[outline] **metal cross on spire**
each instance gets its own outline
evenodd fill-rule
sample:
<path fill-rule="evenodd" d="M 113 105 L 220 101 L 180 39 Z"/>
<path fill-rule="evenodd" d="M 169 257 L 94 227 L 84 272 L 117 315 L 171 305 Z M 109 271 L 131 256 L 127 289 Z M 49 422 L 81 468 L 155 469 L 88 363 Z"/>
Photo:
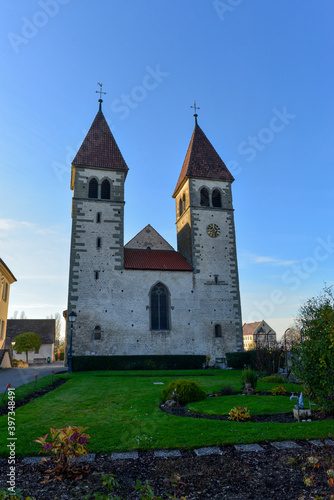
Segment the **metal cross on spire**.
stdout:
<path fill-rule="evenodd" d="M 194 113 L 195 121 L 195 125 L 197 125 L 197 119 L 198 113 L 197 115 L 197 110 L 200 109 L 196 104 L 197 100 L 198 99 L 194 100 L 194 106 L 190 106 L 191 108 L 195 110 L 195 115 Z"/>
<path fill-rule="evenodd" d="M 103 84 L 102 83 L 98 83 L 96 84 L 100 86 L 100 90 L 96 91 L 95 92 L 100 94 L 100 98 L 98 102 L 99 102 L 99 111 L 102 111 L 101 105 L 103 101 L 102 98 L 102 94 L 106 95 L 106 92 L 103 92 L 102 89 Z"/>

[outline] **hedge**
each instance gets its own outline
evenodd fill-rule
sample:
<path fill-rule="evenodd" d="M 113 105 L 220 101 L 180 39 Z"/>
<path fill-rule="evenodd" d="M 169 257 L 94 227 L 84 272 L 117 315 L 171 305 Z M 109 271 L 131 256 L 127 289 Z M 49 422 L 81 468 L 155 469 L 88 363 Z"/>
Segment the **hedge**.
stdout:
<path fill-rule="evenodd" d="M 205 363 L 206 359 L 206 355 L 131 355 L 127 356 L 73 356 L 72 361 L 72 367 L 73 371 L 117 370 L 151 370 L 186 369 L 201 369 Z"/>
<path fill-rule="evenodd" d="M 226 357 L 227 363 L 230 368 L 237 369 L 243 369 L 248 366 L 252 368 L 252 369 L 256 369 L 256 353 L 255 349 L 250 351 L 236 352 L 226 353 Z"/>

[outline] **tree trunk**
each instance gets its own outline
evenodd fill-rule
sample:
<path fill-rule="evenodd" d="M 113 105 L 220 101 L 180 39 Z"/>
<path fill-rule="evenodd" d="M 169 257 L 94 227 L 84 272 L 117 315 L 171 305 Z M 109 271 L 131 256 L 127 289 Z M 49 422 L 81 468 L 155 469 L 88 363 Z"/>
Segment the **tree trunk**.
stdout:
<path fill-rule="evenodd" d="M 26 351 L 26 361 L 28 365 L 28 351 Z"/>

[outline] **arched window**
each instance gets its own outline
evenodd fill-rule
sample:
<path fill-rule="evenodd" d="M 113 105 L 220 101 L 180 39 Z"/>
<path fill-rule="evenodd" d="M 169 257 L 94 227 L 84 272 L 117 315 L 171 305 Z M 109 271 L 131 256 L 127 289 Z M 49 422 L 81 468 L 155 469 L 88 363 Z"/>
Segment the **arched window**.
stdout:
<path fill-rule="evenodd" d="M 95 340 L 101 340 L 101 326 L 97 325 L 96 325 L 93 331 L 93 333 Z"/>
<path fill-rule="evenodd" d="M 212 206 L 215 207 L 220 207 L 222 206 L 221 201 L 221 195 L 220 190 L 216 189 L 215 188 L 212 194 Z"/>
<path fill-rule="evenodd" d="M 157 283 L 153 288 L 150 295 L 151 313 L 151 330 L 169 330 L 169 301 L 168 292 L 166 288 L 162 283 Z"/>
<path fill-rule="evenodd" d="M 106 180 L 103 180 L 101 187 L 101 199 L 110 199 L 110 184 L 109 180 L 105 179 Z"/>
<path fill-rule="evenodd" d="M 180 216 L 183 212 L 183 207 L 182 200 L 180 197 L 179 202 L 179 214 Z"/>
<path fill-rule="evenodd" d="M 89 184 L 88 197 L 91 198 L 98 198 L 98 183 L 96 179 L 94 178 L 90 180 Z"/>
<path fill-rule="evenodd" d="M 203 206 L 209 206 L 209 193 L 207 189 L 206 188 L 202 188 L 200 192 L 200 205 Z"/>
<path fill-rule="evenodd" d="M 222 329 L 220 324 L 216 324 L 214 329 L 215 331 L 215 336 L 216 338 L 221 337 L 222 337 Z"/>

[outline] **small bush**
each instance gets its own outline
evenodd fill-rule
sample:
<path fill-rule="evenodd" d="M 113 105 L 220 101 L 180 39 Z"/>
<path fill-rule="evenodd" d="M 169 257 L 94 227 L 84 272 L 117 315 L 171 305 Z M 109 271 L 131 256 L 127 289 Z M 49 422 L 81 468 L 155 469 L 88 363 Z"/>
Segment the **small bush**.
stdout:
<path fill-rule="evenodd" d="M 250 420 L 251 416 L 250 411 L 246 408 L 248 407 L 242 407 L 238 406 L 240 407 L 235 407 L 230 410 L 228 419 L 230 420 L 237 421 L 245 421 Z"/>
<path fill-rule="evenodd" d="M 225 385 L 221 388 L 220 393 L 222 395 L 231 395 L 235 393 L 235 392 L 232 386 L 228 385 Z"/>
<path fill-rule="evenodd" d="M 258 376 L 256 372 L 250 368 L 246 368 L 248 369 L 243 370 L 242 375 L 242 387 L 244 387 L 246 383 L 250 383 L 253 389 L 255 389 L 257 384 L 258 378 Z"/>
<path fill-rule="evenodd" d="M 285 381 L 281 376 L 277 375 L 269 375 L 271 376 L 266 376 L 261 378 L 262 383 L 263 382 L 270 383 L 284 383 Z"/>
<path fill-rule="evenodd" d="M 270 391 L 274 396 L 279 395 L 283 395 L 287 392 L 285 387 L 281 385 L 276 387 L 275 387 Z"/>
<path fill-rule="evenodd" d="M 188 380 L 178 380 L 170 383 L 167 388 L 162 391 L 162 401 L 164 402 L 170 399 L 171 396 L 174 391 L 178 394 L 180 404 L 187 404 L 191 402 L 201 401 L 206 398 L 206 392 L 200 388 L 199 384 L 196 382 Z"/>
<path fill-rule="evenodd" d="M 67 426 L 66 428 L 60 429 L 54 429 L 50 427 L 50 433 L 48 433 L 44 436 L 34 440 L 42 446 L 40 453 L 52 453 L 56 457 L 53 466 L 54 467 L 45 472 L 50 473 L 57 478 L 57 480 L 69 475 L 73 475 L 78 477 L 81 475 L 81 471 L 76 470 L 76 461 L 81 457 L 87 455 L 88 451 L 86 446 L 90 436 L 83 432 L 89 427 L 73 426 Z M 47 480 L 50 478 L 47 475 Z"/>

